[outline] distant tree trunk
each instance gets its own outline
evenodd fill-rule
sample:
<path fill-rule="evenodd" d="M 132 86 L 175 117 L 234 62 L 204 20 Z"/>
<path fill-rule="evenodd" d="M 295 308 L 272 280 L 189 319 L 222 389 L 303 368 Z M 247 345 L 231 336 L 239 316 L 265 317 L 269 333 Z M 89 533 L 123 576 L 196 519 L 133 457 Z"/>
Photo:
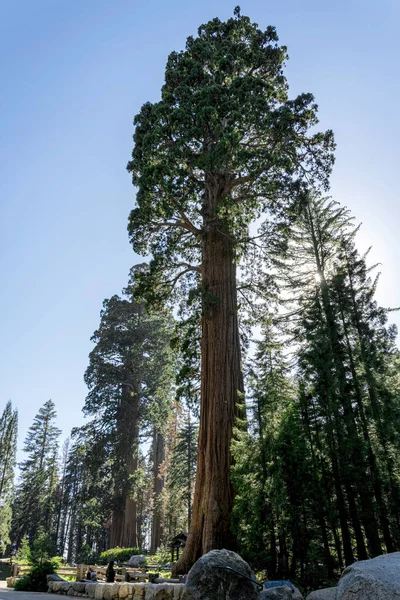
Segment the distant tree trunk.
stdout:
<path fill-rule="evenodd" d="M 230 447 L 235 419 L 239 412 L 240 394 L 243 390 L 240 341 L 239 337 L 236 277 L 236 266 L 234 260 L 233 240 L 218 218 L 217 210 L 225 183 L 221 176 L 207 175 L 204 210 L 204 232 L 202 255 L 202 285 L 203 301 L 201 353 L 201 402 L 198 459 L 191 527 L 185 549 L 174 569 L 174 573 L 186 573 L 201 555 L 215 548 L 231 548 L 234 544 L 230 529 L 230 514 L 233 508 L 234 490 L 230 477 L 231 457 Z"/>
<path fill-rule="evenodd" d="M 137 547 L 138 542 L 137 539 L 137 510 L 136 501 L 131 498 L 129 494 L 125 497 L 125 504 L 123 524 L 122 526 L 121 541 L 120 547 Z M 128 475 L 132 475 L 137 471 L 138 463 L 137 450 L 134 454 L 130 454 L 127 458 L 127 463 L 126 463 Z"/>
<path fill-rule="evenodd" d="M 191 421 L 190 411 L 189 409 L 188 418 L 188 432 L 189 436 L 188 441 L 188 452 L 187 459 L 188 463 L 187 478 L 188 493 L 187 497 L 188 501 L 187 509 L 188 511 L 188 531 L 191 527 L 192 511 L 192 471 L 194 466 L 192 461 L 193 461 L 192 451 L 193 431 Z"/>
<path fill-rule="evenodd" d="M 165 446 L 164 437 L 162 433 L 154 429 L 153 438 L 153 466 L 154 484 L 153 488 L 154 500 L 154 506 L 152 524 L 151 543 L 151 547 L 154 552 L 161 544 L 163 533 L 162 508 L 160 505 L 160 497 L 164 487 L 164 476 L 160 473 L 160 469 L 165 457 Z"/>
<path fill-rule="evenodd" d="M 122 461 L 122 475 L 124 479 L 121 483 L 121 487 L 117 487 L 114 500 L 115 504 L 112 516 L 110 547 L 137 547 L 138 543 L 137 528 L 137 512 L 136 501 L 132 497 L 132 492 L 129 478 L 137 471 L 138 463 L 139 423 L 140 393 L 140 385 L 136 382 L 127 381 L 123 386 L 117 424 L 118 448 Z"/>
<path fill-rule="evenodd" d="M 110 530 L 110 544 L 112 548 L 116 547 L 120 547 L 122 536 L 122 530 L 124 518 L 124 511 L 121 502 L 121 498 L 114 496 L 114 504 L 112 514 L 112 518 Z"/>
<path fill-rule="evenodd" d="M 267 570 L 268 578 L 272 580 L 276 579 L 277 567 L 277 549 L 275 529 L 275 525 L 274 514 L 272 504 L 269 509 L 271 509 L 270 518 L 271 527 L 269 539 L 269 550 L 267 562 Z"/>

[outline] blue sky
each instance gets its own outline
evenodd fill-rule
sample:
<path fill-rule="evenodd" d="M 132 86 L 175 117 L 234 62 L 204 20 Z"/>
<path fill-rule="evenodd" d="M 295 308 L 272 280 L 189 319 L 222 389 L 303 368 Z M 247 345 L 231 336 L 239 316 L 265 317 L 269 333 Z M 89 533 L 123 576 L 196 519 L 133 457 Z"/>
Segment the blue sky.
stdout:
<path fill-rule="evenodd" d="M 0 176 L 0 278 L 1 284 L 0 411 L 10 397 L 20 413 L 20 445 L 39 407 L 50 398 L 55 402 L 64 436 L 83 421 L 81 410 L 86 393 L 83 377 L 91 347 L 90 337 L 96 327 L 103 299 L 121 291 L 131 265 L 138 261 L 129 245 L 126 226 L 135 195 L 125 166 L 132 150 L 132 120 L 144 101 L 158 99 L 168 52 L 181 49 L 187 36 L 195 33 L 198 25 L 216 16 L 228 18 L 237 2 L 198 0 L 80 0 L 0 0 L 1 93 Z M 338 146 L 331 190 L 334 198 L 347 205 L 363 225 L 359 240 L 362 248 L 373 245 L 372 260 L 383 263 L 378 300 L 386 306 L 399 305 L 400 292 L 397 263 L 400 252 L 398 188 L 400 121 L 398 104 L 400 94 L 398 29 L 400 6 L 397 0 L 274 0 L 242 0 L 241 11 L 262 26 L 276 25 L 281 42 L 288 46 L 290 59 L 287 70 L 292 95 L 311 90 L 320 106 L 321 127 L 334 129 Z"/>

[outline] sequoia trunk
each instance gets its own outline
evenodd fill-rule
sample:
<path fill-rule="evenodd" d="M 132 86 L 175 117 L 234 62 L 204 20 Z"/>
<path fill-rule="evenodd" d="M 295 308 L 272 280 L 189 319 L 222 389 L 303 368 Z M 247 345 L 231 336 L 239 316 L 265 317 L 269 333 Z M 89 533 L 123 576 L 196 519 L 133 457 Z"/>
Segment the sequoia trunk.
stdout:
<path fill-rule="evenodd" d="M 137 531 L 137 512 L 136 501 L 132 497 L 130 478 L 137 470 L 138 464 L 139 424 L 140 392 L 140 385 L 136 382 L 127 382 L 123 386 L 117 425 L 117 431 L 119 440 L 118 452 L 123 461 L 121 470 L 119 474 L 119 483 L 116 487 L 114 499 L 114 508 L 112 516 L 111 535 L 111 547 L 137 547 L 138 542 Z"/>
<path fill-rule="evenodd" d="M 206 187 L 204 214 L 204 228 L 202 266 L 202 294 L 201 387 L 201 403 L 197 469 L 191 525 L 186 546 L 181 558 L 175 566 L 174 573 L 186 573 L 198 558 L 212 549 L 233 548 L 233 539 L 230 530 L 230 519 L 234 498 L 234 490 L 230 477 L 232 459 L 230 449 L 235 418 L 239 413 L 239 405 L 242 401 L 243 383 L 241 367 L 241 355 L 239 334 L 236 280 L 236 267 L 234 259 L 234 241 L 218 218 L 217 209 L 222 197 L 221 186 L 224 182 L 216 176 Z"/>
<path fill-rule="evenodd" d="M 151 538 L 151 547 L 153 551 L 157 550 L 161 544 L 163 535 L 163 525 L 161 499 L 161 495 L 164 488 L 164 477 L 160 470 L 165 457 L 165 448 L 164 437 L 162 433 L 154 429 L 153 436 L 153 467 L 154 485 L 153 489 L 154 497 L 154 503 Z"/>

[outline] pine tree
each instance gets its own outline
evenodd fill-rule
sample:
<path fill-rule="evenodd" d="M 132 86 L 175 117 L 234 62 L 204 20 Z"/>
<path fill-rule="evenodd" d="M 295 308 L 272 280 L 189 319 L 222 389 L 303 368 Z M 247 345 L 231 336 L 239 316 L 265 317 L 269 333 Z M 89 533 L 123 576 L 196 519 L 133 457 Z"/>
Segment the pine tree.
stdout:
<path fill-rule="evenodd" d="M 18 414 L 17 409 L 13 410 L 11 401 L 8 401 L 0 419 L 0 504 L 9 496 L 10 492 L 13 488 L 15 463 L 16 459 L 16 450 L 18 426 Z"/>
<path fill-rule="evenodd" d="M 190 530 L 192 514 L 192 501 L 196 471 L 197 459 L 197 449 L 198 427 L 189 408 L 184 411 L 180 421 L 169 467 L 168 474 L 168 486 L 170 491 L 178 491 L 186 509 L 187 519 L 187 525 Z"/>
<path fill-rule="evenodd" d="M 85 552 L 84 562 L 88 561 L 88 555 L 98 554 L 108 547 L 108 525 L 109 517 L 112 507 L 112 471 L 113 467 L 110 457 L 110 444 L 104 444 L 104 439 L 89 425 L 73 430 L 71 447 L 69 446 L 62 486 L 63 492 L 61 503 L 61 513 L 58 542 L 59 551 L 62 555 L 66 555 L 69 562 L 77 561 L 85 548 L 90 550 Z"/>
<path fill-rule="evenodd" d="M 24 445 L 24 451 L 27 456 L 20 465 L 20 482 L 16 491 L 15 510 L 13 516 L 13 530 L 15 543 L 18 547 L 24 535 L 28 536 L 31 548 L 40 531 L 44 531 L 50 535 L 54 533 L 56 522 L 56 516 L 54 512 L 53 497 L 56 485 L 57 454 L 60 431 L 55 425 L 56 413 L 54 404 L 50 399 L 40 409 L 35 417 L 26 437 Z"/>
<path fill-rule="evenodd" d="M 12 502 L 14 486 L 14 473 L 16 461 L 18 418 L 17 410 L 13 410 L 11 400 L 6 405 L 0 419 L 0 555 L 4 553 L 10 541 L 10 537 L 12 514 Z"/>
<path fill-rule="evenodd" d="M 161 101 L 153 104 L 147 102 L 135 118 L 134 151 L 128 168 L 138 189 L 135 209 L 131 212 L 129 229 L 134 251 L 144 255 L 152 254 L 149 272 L 140 277 L 140 293 L 151 303 L 161 305 L 181 284 L 187 295 L 190 289 L 197 288 L 202 300 L 201 385 L 201 405 L 198 464 L 191 530 L 186 548 L 176 569 L 185 573 L 201 554 L 214 548 L 231 546 L 233 542 L 229 524 L 235 491 L 230 480 L 230 446 L 235 418 L 238 414 L 243 387 L 238 319 L 236 264 L 249 247 L 249 224 L 264 210 L 283 210 L 299 192 L 305 168 L 310 180 L 319 180 L 326 184 L 332 162 L 333 141 L 331 132 L 308 135 L 308 129 L 317 123 L 316 110 L 312 95 L 304 94 L 290 101 L 282 68 L 287 55 L 285 47 L 279 47 L 277 34 L 273 26 L 262 31 L 236 8 L 234 17 L 225 22 L 215 19 L 199 28 L 197 37 L 189 37 L 184 51 L 172 53 L 168 59 Z M 215 447 L 220 460 L 214 461 Z"/>
<path fill-rule="evenodd" d="M 262 326 L 263 339 L 257 346 L 248 377 L 249 426 L 247 430 L 239 430 L 233 447 L 235 460 L 234 475 L 237 494 L 233 519 L 241 553 L 260 569 L 266 569 L 269 577 L 289 577 L 313 588 L 327 586 L 337 578 L 342 568 L 356 559 L 374 556 L 385 548 L 388 552 L 398 549 L 399 498 L 399 397 L 397 384 L 399 377 L 399 351 L 395 344 L 396 328 L 387 325 L 389 311 L 378 306 L 374 297 L 379 277 L 372 278 L 373 267 L 366 266 L 367 254 L 359 255 L 355 243 L 357 229 L 348 211 L 331 200 L 306 194 L 296 208 L 297 219 L 264 224 L 260 235 L 269 242 L 256 250 L 266 253 L 272 267 L 268 275 L 263 270 L 258 278 L 267 277 L 270 290 L 272 281 L 275 294 L 256 306 L 257 324 Z M 280 303 L 271 310 L 274 300 Z"/>
<path fill-rule="evenodd" d="M 374 350 L 376 372 L 378 364 L 393 364 L 393 358 L 398 353 L 394 347 L 394 329 L 385 329 L 386 311 L 378 307 L 373 299 L 376 284 L 368 282 L 366 262 L 358 255 L 354 245 L 355 228 L 347 210 L 326 199 L 306 196 L 297 224 L 292 231 L 285 259 L 274 262 L 287 288 L 296 298 L 290 301 L 292 315 L 298 315 L 293 331 L 298 343 L 299 366 L 303 382 L 308 382 L 303 406 L 316 426 L 318 417 L 322 429 L 320 433 L 326 437 L 326 449 L 330 459 L 345 562 L 349 565 L 355 560 L 351 535 L 353 530 L 358 559 L 362 559 L 382 553 L 381 534 L 389 552 L 395 547 L 396 513 L 393 500 L 388 509 L 386 496 L 391 486 L 392 501 L 397 495 L 396 464 L 392 463 L 392 483 L 382 460 L 384 449 L 377 444 L 378 414 L 372 410 L 371 391 L 367 385 L 365 363 L 367 346 Z M 395 397 L 382 391 L 378 403 L 385 410 L 392 410 L 394 426 L 392 440 L 398 424 Z M 392 389 L 388 369 L 382 373 L 383 388 Z M 372 369 L 369 376 L 372 385 Z M 356 272 L 361 276 L 357 281 Z"/>

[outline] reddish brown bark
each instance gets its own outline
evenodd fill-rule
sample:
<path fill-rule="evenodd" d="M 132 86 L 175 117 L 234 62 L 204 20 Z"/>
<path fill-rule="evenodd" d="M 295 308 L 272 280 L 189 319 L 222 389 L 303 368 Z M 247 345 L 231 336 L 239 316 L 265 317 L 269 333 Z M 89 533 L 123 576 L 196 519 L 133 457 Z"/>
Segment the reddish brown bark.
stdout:
<path fill-rule="evenodd" d="M 154 485 L 153 489 L 154 497 L 154 504 L 152 524 L 151 543 L 151 547 L 154 552 L 161 544 L 163 533 L 162 512 L 162 508 L 160 505 L 160 497 L 164 487 L 164 476 L 160 472 L 160 468 L 165 458 L 164 437 L 160 432 L 154 430 L 153 439 L 153 463 Z"/>
<path fill-rule="evenodd" d="M 123 387 L 120 410 L 119 411 L 117 427 L 119 439 L 119 453 L 123 463 L 125 472 L 122 488 L 116 489 L 115 496 L 115 507 L 113 511 L 110 538 L 111 547 L 137 547 L 138 542 L 137 531 L 137 511 L 136 502 L 132 497 L 129 481 L 129 476 L 134 474 L 138 467 L 138 455 L 139 425 L 138 427 L 140 399 L 138 385 L 127 383 Z"/>
<path fill-rule="evenodd" d="M 215 177 L 207 182 L 204 215 L 204 227 L 202 273 L 203 305 L 201 351 L 201 405 L 197 471 L 191 524 L 188 540 L 182 556 L 175 566 L 174 573 L 186 573 L 198 558 L 212 549 L 233 547 L 233 540 L 230 530 L 230 514 L 233 508 L 234 490 L 230 477 L 231 455 L 230 449 L 235 418 L 238 414 L 243 386 L 237 306 L 236 271 L 233 240 L 218 217 L 217 208 L 222 198 L 224 181 Z"/>

